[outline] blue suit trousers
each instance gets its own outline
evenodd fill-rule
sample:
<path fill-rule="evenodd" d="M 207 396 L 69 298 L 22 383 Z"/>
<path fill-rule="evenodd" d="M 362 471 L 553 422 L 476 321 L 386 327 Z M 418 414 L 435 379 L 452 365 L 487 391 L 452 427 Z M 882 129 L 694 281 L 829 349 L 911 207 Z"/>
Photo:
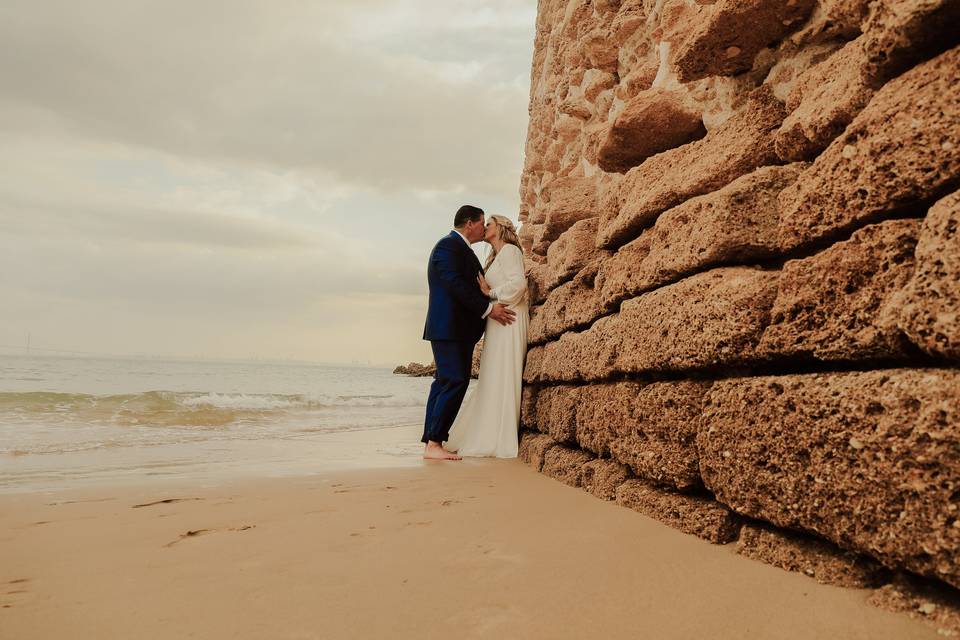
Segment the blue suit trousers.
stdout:
<path fill-rule="evenodd" d="M 424 433 L 421 441 L 425 443 L 429 441 L 441 443 L 448 439 L 450 429 L 460 408 L 470 380 L 472 358 L 475 342 L 448 340 L 430 341 L 437 369 L 427 401 Z"/>

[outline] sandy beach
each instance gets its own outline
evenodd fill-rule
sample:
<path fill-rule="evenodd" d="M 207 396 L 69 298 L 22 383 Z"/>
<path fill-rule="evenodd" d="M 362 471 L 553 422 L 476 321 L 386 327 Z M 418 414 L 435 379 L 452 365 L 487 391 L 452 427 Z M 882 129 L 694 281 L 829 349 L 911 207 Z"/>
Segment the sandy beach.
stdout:
<path fill-rule="evenodd" d="M 731 546 L 714 546 L 541 475 L 519 461 L 468 460 L 463 463 L 424 463 L 401 468 L 334 470 L 307 477 L 152 483 L 126 487 L 116 483 L 66 491 L 24 492 L 0 496 L 0 637 L 5 639 L 78 638 L 440 638 L 799 638 L 900 639 L 937 637 L 936 631 L 914 620 L 868 606 L 865 591 L 831 587 L 736 555 Z"/>

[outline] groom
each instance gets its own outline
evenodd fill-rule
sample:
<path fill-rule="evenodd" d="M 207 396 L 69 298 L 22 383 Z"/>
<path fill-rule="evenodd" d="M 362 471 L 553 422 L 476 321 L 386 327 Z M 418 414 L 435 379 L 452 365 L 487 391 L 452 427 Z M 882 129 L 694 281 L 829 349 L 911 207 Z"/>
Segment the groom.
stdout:
<path fill-rule="evenodd" d="M 460 456 L 442 447 L 463 400 L 470 379 L 473 349 L 484 330 L 485 319 L 489 317 L 503 325 L 512 324 L 516 314 L 503 304 L 493 304 L 481 291 L 477 277 L 483 270 L 470 245 L 483 239 L 485 230 L 484 212 L 476 207 L 464 204 L 455 214 L 453 231 L 436 244 L 430 255 L 428 266 L 429 303 L 423 338 L 430 341 L 437 372 L 427 400 L 424 434 L 421 441 L 425 443 L 424 459 L 461 460 Z"/>

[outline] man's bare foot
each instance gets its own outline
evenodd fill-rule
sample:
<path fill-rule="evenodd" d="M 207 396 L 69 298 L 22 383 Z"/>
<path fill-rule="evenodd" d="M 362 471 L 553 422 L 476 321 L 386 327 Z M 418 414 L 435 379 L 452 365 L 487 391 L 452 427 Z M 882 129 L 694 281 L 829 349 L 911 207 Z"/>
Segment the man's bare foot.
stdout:
<path fill-rule="evenodd" d="M 446 460 L 461 460 L 461 457 L 445 449 L 440 444 L 431 441 L 426 444 L 423 455 L 423 459 Z"/>

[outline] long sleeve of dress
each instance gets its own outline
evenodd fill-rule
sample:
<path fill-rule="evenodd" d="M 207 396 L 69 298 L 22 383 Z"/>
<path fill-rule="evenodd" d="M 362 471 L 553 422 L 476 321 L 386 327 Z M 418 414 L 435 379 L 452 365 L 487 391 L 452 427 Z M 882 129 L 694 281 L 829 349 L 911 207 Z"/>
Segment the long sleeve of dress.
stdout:
<path fill-rule="evenodd" d="M 524 270 L 522 251 L 514 245 L 507 244 L 502 247 L 498 260 L 502 263 L 498 266 L 506 278 L 504 283 L 492 289 L 491 293 L 500 302 L 507 305 L 516 305 L 525 302 L 527 298 L 527 282 Z"/>

